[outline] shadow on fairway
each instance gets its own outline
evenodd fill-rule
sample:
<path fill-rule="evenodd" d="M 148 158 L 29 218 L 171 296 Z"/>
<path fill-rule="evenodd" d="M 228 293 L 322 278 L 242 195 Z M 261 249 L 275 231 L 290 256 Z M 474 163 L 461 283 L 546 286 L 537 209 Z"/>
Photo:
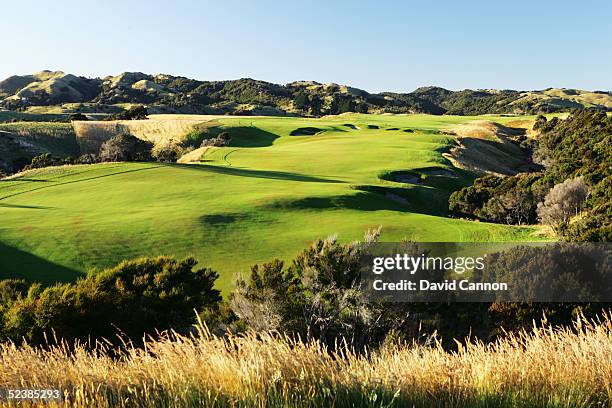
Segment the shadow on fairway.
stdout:
<path fill-rule="evenodd" d="M 296 200 L 279 200 L 265 207 L 271 209 L 299 210 L 346 209 L 361 211 L 383 211 L 381 210 L 419 213 L 440 216 L 447 215 L 447 193 L 433 188 L 415 186 L 411 189 L 377 186 L 354 186 L 353 189 L 358 193 L 327 197 L 308 197 Z"/>
<path fill-rule="evenodd" d="M 273 143 L 279 136 L 273 133 L 261 129 L 254 126 L 239 126 L 233 127 L 216 126 L 212 127 L 209 127 L 195 134 L 190 137 L 190 144 L 195 147 L 199 147 L 204 140 L 214 138 L 223 133 L 227 133 L 230 135 L 231 139 L 229 146 L 232 147 L 262 147 L 271 146 Z"/>
<path fill-rule="evenodd" d="M 23 279 L 30 282 L 39 282 L 45 284 L 51 284 L 55 282 L 67 282 L 76 280 L 79 277 L 84 275 L 80 272 L 54 263 L 27 252 L 21 250 L 0 242 L 0 279 Z"/>
<path fill-rule="evenodd" d="M 233 127 L 222 130 L 227 131 L 231 137 L 230 147 L 262 147 L 271 146 L 273 143 L 279 136 L 275 134 L 258 128 L 253 126 L 245 126 L 241 127 Z"/>
<path fill-rule="evenodd" d="M 272 209 L 298 210 L 347 209 L 363 211 L 377 211 L 381 210 L 402 211 L 406 211 L 406 207 L 386 198 L 382 195 L 369 192 L 360 192 L 356 194 L 327 197 L 308 197 L 296 200 L 279 200 L 265 207 Z"/>
<path fill-rule="evenodd" d="M 289 172 L 265 170 L 259 170 L 231 167 L 224 167 L 205 164 L 200 164 L 198 165 L 184 165 L 180 166 L 201 171 L 205 171 L 232 176 L 248 177 L 268 179 L 272 179 L 292 181 L 303 182 L 334 183 L 345 183 L 344 181 L 333 179 L 329 179 Z"/>
<path fill-rule="evenodd" d="M 39 206 L 24 205 L 14 204 L 9 204 L 1 203 L 0 201 L 0 208 L 4 208 L 25 209 L 35 209 L 39 210 L 52 209 L 55 207 Z"/>
<path fill-rule="evenodd" d="M 11 179 L 6 179 L 0 180 L 0 183 L 5 182 L 49 182 L 49 180 L 40 179 L 26 178 L 13 178 Z"/>

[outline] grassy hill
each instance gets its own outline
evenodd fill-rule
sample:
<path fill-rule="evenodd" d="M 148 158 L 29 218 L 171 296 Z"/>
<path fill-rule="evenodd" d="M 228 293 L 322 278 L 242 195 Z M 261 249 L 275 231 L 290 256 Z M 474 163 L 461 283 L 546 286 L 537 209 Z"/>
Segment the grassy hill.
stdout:
<path fill-rule="evenodd" d="M 469 90 L 452 91 L 437 87 L 423 87 L 410 92 L 390 92 L 372 93 L 353 87 L 333 83 L 323 84 L 312 81 L 296 81 L 283 85 L 247 78 L 223 81 L 205 81 L 163 74 L 151 75 L 139 72 L 127 72 L 104 78 L 87 78 L 60 72 L 43 71 L 32 75 L 12 76 L 0 82 L 0 105 L 12 110 L 23 109 L 39 113 L 61 113 L 84 112 L 111 113 L 133 104 L 146 104 L 152 113 L 217 114 L 264 116 L 295 115 L 300 116 L 316 116 L 353 112 L 379 114 L 384 113 L 418 113 L 464 115 L 499 114 L 505 113 L 528 114 L 559 112 L 574 108 L 593 108 L 612 111 L 612 94 L 608 91 L 593 92 L 573 89 L 549 89 L 538 91 L 498 90 Z"/>
<path fill-rule="evenodd" d="M 5 97 L 6 102 L 11 105 L 17 106 L 25 102 L 26 106 L 39 103 L 45 105 L 66 102 L 83 102 L 91 99 L 99 92 L 99 80 L 80 77 L 59 71 L 42 71 L 31 75 L 19 76 L 12 76 L 0 82 L 0 97 Z"/>
<path fill-rule="evenodd" d="M 383 227 L 382 239 L 389 241 L 407 239 L 431 241 L 506 241 L 531 239 L 531 229 L 445 218 L 448 194 L 471 181 L 473 175 L 451 165 L 443 155 L 456 145 L 456 137 L 445 130 L 478 118 L 422 115 L 343 115 L 319 119 L 252 117 L 212 118 L 232 135 L 231 147 L 205 149 L 200 161 L 192 164 L 118 163 L 56 167 L 30 171 L 0 182 L 0 277 L 21 276 L 46 282 L 73 279 L 88 268 L 110 266 L 122 259 L 143 255 L 195 255 L 203 264 L 221 271 L 219 285 L 227 290 L 235 273 L 246 272 L 251 264 L 277 257 L 287 259 L 315 238 L 336 234 L 344 241 L 360 238 L 368 228 Z M 505 123 L 514 118 L 489 116 L 490 121 Z M 168 122 L 187 119 L 170 115 Z M 200 117 L 201 122 L 211 121 L 210 117 Z"/>
<path fill-rule="evenodd" d="M 533 104 L 541 106 L 548 106 L 552 110 L 560 111 L 577 108 L 600 108 L 612 110 L 612 100 L 610 92 L 592 92 L 575 89 L 566 89 L 550 88 L 542 91 L 537 91 L 523 92 L 520 97 L 510 104 L 518 106 L 526 104 Z"/>

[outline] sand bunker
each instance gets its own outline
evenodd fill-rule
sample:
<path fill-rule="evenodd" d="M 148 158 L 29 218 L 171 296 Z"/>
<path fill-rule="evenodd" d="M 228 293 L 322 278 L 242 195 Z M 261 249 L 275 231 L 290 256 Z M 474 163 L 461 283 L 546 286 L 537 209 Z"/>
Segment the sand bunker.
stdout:
<path fill-rule="evenodd" d="M 313 127 L 302 127 L 294 130 L 289 134 L 292 136 L 310 136 L 315 135 L 324 131 L 324 130 L 319 128 Z"/>

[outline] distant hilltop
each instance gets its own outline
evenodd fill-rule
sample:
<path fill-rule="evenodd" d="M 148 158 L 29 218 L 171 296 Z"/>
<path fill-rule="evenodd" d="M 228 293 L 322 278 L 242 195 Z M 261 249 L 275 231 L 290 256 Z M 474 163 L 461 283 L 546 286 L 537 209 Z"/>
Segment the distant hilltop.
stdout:
<path fill-rule="evenodd" d="M 43 71 L 30 75 L 12 76 L 0 82 L 0 107 L 10 110 L 34 110 L 53 106 L 56 113 L 93 112 L 110 113 L 119 111 L 132 104 L 145 104 L 152 113 L 227 114 L 242 115 L 285 115 L 318 116 L 348 112 L 379 113 L 419 113 L 468 115 L 491 114 L 532 114 L 565 111 L 575 108 L 591 108 L 612 111 L 612 92 L 553 88 L 537 91 L 491 90 L 472 90 L 452 91 L 438 87 L 423 87 L 407 93 L 386 92 L 374 93 L 336 83 L 324 84 L 312 81 L 298 81 L 283 85 L 248 78 L 222 81 L 203 81 L 165 74 L 151 75 L 138 72 L 128 72 L 104 78 L 88 78 L 57 71 Z"/>

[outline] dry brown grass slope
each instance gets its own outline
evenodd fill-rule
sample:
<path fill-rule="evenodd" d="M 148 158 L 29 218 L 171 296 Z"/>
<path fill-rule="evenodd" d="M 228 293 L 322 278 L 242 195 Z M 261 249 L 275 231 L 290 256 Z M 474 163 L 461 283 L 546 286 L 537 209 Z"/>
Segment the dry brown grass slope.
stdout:
<path fill-rule="evenodd" d="M 208 128 L 222 125 L 213 117 L 192 115 L 152 115 L 150 119 L 144 120 L 98 121 L 74 121 L 73 124 L 79 145 L 82 153 L 96 153 L 103 142 L 120 133 L 129 133 L 141 139 L 149 141 L 155 144 L 184 141 L 195 131 L 204 131 Z"/>
<path fill-rule="evenodd" d="M 157 341 L 149 341 L 144 349 L 130 349 L 114 355 L 104 346 L 90 352 L 78 345 L 74 351 L 64 346 L 45 349 L 5 344 L 0 346 L 0 387 L 62 389 L 66 398 L 60 406 L 143 406 L 421 406 L 488 407 L 503 406 L 582 407 L 609 406 L 612 399 L 612 322 L 606 317 L 596 323 L 577 320 L 573 328 L 557 329 L 550 327 L 508 336 L 490 345 L 469 341 L 460 343 L 456 352 L 447 352 L 438 345 L 390 345 L 368 355 L 351 352 L 332 352 L 318 343 L 307 344 L 280 336 L 252 334 L 222 338 L 211 335 L 201 325 L 197 337 L 172 335 Z"/>
<path fill-rule="evenodd" d="M 577 89 L 555 88 L 551 88 L 543 90 L 523 92 L 520 98 L 510 104 L 515 105 L 527 102 L 538 104 L 546 103 L 555 106 L 570 108 L 578 107 L 581 105 L 586 108 L 593 107 L 599 107 L 612 108 L 612 94 L 605 92 L 595 92 Z"/>
<path fill-rule="evenodd" d="M 457 146 L 451 149 L 451 153 L 444 154 L 455 166 L 473 171 L 479 174 L 483 173 L 510 175 L 529 170 L 532 166 L 522 149 L 510 139 L 527 133 L 527 129 L 531 127 L 532 122 L 526 122 L 514 123 L 522 127 L 511 127 L 485 120 L 478 120 L 453 127 L 452 131 L 457 134 Z"/>

